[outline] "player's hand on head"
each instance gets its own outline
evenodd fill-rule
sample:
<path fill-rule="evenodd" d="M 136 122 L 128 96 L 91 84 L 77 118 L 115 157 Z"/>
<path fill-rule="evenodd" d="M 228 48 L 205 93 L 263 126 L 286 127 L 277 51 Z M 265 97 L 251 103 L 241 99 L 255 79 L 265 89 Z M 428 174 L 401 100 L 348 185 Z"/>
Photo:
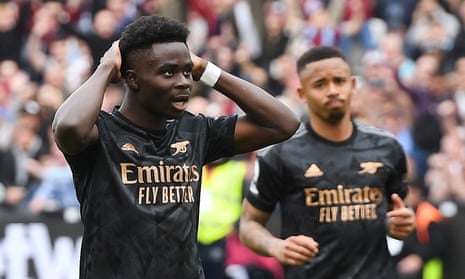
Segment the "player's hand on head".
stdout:
<path fill-rule="evenodd" d="M 121 79 L 121 74 L 120 70 L 122 62 L 121 54 L 119 46 L 119 40 L 113 42 L 110 48 L 105 52 L 103 56 L 100 60 L 100 65 L 111 65 L 113 68 L 112 73 L 110 78 L 110 82 L 115 83 L 119 82 Z"/>
<path fill-rule="evenodd" d="M 311 237 L 306 236 L 302 235 L 296 236 L 291 236 L 284 240 L 280 239 L 276 242 L 275 248 L 272 253 L 273 256 L 279 260 L 282 264 L 296 266 L 302 265 L 308 262 L 312 258 L 316 256 L 318 252 L 318 243 Z"/>
<path fill-rule="evenodd" d="M 190 51 L 190 55 L 193 63 L 192 76 L 195 81 L 199 81 L 201 76 L 203 73 L 206 67 L 208 61 L 200 57 L 194 53 Z"/>
<path fill-rule="evenodd" d="M 414 230 L 415 226 L 415 213 L 412 209 L 407 207 L 403 201 L 396 193 L 391 196 L 392 204 L 392 209 L 387 213 L 388 231 L 389 236 L 398 239 L 404 239 Z"/>

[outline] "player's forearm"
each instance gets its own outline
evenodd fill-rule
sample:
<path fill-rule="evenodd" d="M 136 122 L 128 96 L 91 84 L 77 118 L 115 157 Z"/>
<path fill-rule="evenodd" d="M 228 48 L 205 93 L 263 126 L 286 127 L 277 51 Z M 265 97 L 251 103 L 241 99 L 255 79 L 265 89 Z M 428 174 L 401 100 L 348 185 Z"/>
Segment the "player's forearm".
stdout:
<path fill-rule="evenodd" d="M 268 256 L 273 256 L 272 251 L 271 253 L 272 243 L 275 238 L 267 229 L 265 226 L 269 219 L 270 215 L 269 213 L 260 210 L 256 208 L 249 203 L 247 199 L 244 199 L 243 204 L 243 212 L 242 210 L 239 226 L 239 236 L 242 242 L 248 247 L 252 250 L 261 255 Z"/>
<path fill-rule="evenodd" d="M 271 250 L 272 242 L 275 237 L 264 227 L 258 223 L 254 221 L 249 220 L 247 221 L 241 221 L 240 224 L 239 236 L 244 245 L 258 254 L 265 256 L 272 256 Z"/>
<path fill-rule="evenodd" d="M 278 141 L 286 139 L 292 135 L 296 131 L 299 124 L 298 120 L 293 112 L 281 102 L 275 98 L 269 93 L 254 84 L 223 71 L 220 78 L 214 87 L 219 91 L 234 101 L 246 114 L 248 118 L 263 127 L 274 130 L 271 134 L 276 135 Z"/>

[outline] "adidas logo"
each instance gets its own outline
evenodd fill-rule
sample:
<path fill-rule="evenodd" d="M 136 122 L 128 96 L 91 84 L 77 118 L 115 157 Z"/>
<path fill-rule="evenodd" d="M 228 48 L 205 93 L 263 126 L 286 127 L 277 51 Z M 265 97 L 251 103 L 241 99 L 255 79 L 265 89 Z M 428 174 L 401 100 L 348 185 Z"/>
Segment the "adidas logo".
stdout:
<path fill-rule="evenodd" d="M 312 164 L 306 171 L 304 175 L 304 177 L 308 178 L 317 177 L 323 176 L 324 174 L 316 164 Z"/>

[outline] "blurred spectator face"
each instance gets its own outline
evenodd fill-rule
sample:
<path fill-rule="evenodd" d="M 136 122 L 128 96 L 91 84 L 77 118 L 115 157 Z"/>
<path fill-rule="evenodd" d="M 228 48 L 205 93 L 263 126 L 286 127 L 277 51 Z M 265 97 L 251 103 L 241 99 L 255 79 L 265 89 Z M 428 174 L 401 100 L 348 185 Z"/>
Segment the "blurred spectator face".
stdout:
<path fill-rule="evenodd" d="M 463 152 L 463 141 L 458 132 L 451 132 L 451 133 L 444 135 L 444 136 L 441 141 L 441 150 L 450 158 L 458 159 L 462 158 Z"/>
<path fill-rule="evenodd" d="M 12 60 L 5 60 L 0 62 L 0 78 L 3 78 L 8 79 L 12 77 L 17 73 L 19 72 L 19 67 L 16 62 L 15 62 Z"/>
<path fill-rule="evenodd" d="M 118 25 L 117 17 L 116 19 L 115 14 L 108 10 L 103 9 L 96 13 L 94 20 L 94 32 L 100 37 L 104 39 L 108 39 L 112 37 L 114 35 Z"/>
<path fill-rule="evenodd" d="M 34 141 L 37 137 L 36 131 L 39 125 L 40 120 L 37 114 L 22 113 L 15 125 L 13 133 L 13 144 L 20 149 L 25 151 L 29 150 Z"/>
<path fill-rule="evenodd" d="M 284 4 L 278 1 L 273 1 L 267 9 L 265 16 L 265 24 L 267 32 L 267 36 L 271 37 L 276 36 L 278 36 L 283 30 L 285 26 L 285 10 Z"/>
<path fill-rule="evenodd" d="M 305 17 L 308 17 L 321 10 L 322 6 L 322 1 L 320 0 L 301 0 L 301 3 L 302 11 Z"/>
<path fill-rule="evenodd" d="M 107 0 L 106 4 L 107 8 L 111 11 L 116 15 L 121 16 L 125 14 L 128 3 L 128 1 L 126 0 Z"/>
<path fill-rule="evenodd" d="M 19 14 L 19 10 L 18 5 L 15 1 L 8 1 L 10 2 L 0 3 L 0 32 L 3 32 L 11 30 L 16 25 L 18 18 Z"/>
<path fill-rule="evenodd" d="M 58 88 L 49 84 L 43 84 L 39 89 L 37 95 L 37 101 L 40 106 L 40 107 L 55 110 L 59 107 L 58 106 L 62 104 L 64 100 L 64 96 L 61 90 Z"/>
<path fill-rule="evenodd" d="M 37 34 L 42 34 L 40 35 L 45 36 L 55 33 L 59 28 L 59 23 L 58 19 L 60 14 L 61 9 L 61 5 L 57 2 L 45 2 L 41 7 L 34 15 L 33 27 L 36 31 L 34 32 Z"/>
<path fill-rule="evenodd" d="M 315 28 L 322 29 L 331 25 L 330 15 L 328 10 L 324 7 L 320 7 L 319 9 L 312 13 L 310 17 L 309 18 L 310 24 L 314 26 Z"/>
<path fill-rule="evenodd" d="M 448 45 L 452 43 L 452 38 L 448 37 L 445 27 L 440 21 L 434 20 L 429 25 L 428 31 L 423 34 L 422 40 L 420 43 L 420 47 L 425 51 L 440 51 L 445 50 Z"/>
<path fill-rule="evenodd" d="M 65 72 L 60 64 L 54 63 L 56 64 L 48 64 L 44 70 L 44 83 L 50 84 L 56 87 L 60 88 L 64 88 L 65 86 Z"/>
<path fill-rule="evenodd" d="M 381 89 L 385 89 L 391 81 L 392 75 L 392 71 L 387 63 L 388 61 L 386 56 L 384 52 L 377 50 L 372 50 L 366 52 L 362 57 L 362 69 L 363 77 L 366 83 L 372 88 Z"/>
<path fill-rule="evenodd" d="M 403 57 L 404 56 L 403 51 L 403 43 L 401 35 L 397 33 L 387 33 L 383 38 L 380 47 L 380 48 L 384 54 L 385 52 L 387 62 L 390 63 L 394 63 L 399 62 L 398 59 Z"/>
<path fill-rule="evenodd" d="M 221 46 L 217 51 L 217 63 L 222 67 L 228 69 L 232 69 L 234 62 L 234 54 L 232 49 L 226 46 Z"/>
<path fill-rule="evenodd" d="M 51 56 L 58 61 L 63 62 L 67 59 L 67 49 L 68 51 L 67 44 L 67 39 L 63 38 L 58 39 L 54 40 L 50 43 L 49 50 Z"/>
<path fill-rule="evenodd" d="M 415 9 L 421 17 L 426 18 L 430 18 L 435 10 L 438 6 L 437 0 L 419 0 L 421 1 L 417 1 L 417 4 Z"/>
<path fill-rule="evenodd" d="M 425 55 L 420 56 L 416 61 L 416 78 L 420 80 L 423 79 L 427 79 L 429 78 L 436 73 L 437 69 L 438 69 L 439 63 L 436 57 L 432 55 L 425 54 Z"/>

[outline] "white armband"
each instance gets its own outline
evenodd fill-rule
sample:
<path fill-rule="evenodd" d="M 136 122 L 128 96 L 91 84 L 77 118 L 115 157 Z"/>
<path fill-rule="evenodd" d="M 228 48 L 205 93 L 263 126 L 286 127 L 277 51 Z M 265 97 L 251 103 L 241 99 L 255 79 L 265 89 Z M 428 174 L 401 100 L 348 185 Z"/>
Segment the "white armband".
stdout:
<path fill-rule="evenodd" d="M 218 80 L 220 76 L 222 71 L 221 68 L 210 62 L 208 62 L 206 67 L 200 78 L 200 81 L 209 86 L 212 87 L 215 85 Z"/>

